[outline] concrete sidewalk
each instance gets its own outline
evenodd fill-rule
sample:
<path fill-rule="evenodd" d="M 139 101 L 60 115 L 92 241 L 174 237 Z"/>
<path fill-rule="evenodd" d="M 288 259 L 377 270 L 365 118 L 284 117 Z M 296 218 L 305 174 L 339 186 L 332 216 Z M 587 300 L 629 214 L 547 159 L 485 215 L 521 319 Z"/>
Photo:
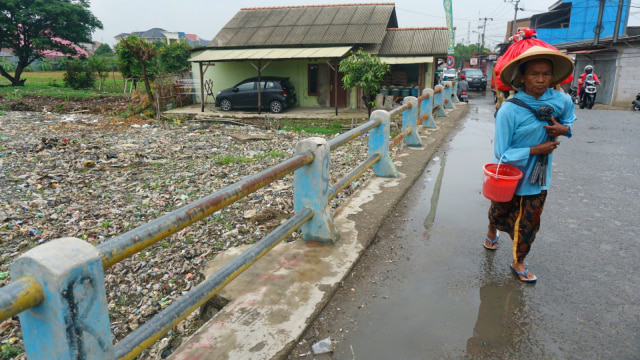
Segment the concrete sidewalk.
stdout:
<path fill-rule="evenodd" d="M 171 355 L 170 359 L 190 360 L 199 359 L 282 359 L 286 357 L 308 326 L 331 298 L 340 284 L 374 238 L 382 222 L 396 206 L 423 171 L 437 149 L 450 132 L 455 131 L 459 120 L 468 113 L 467 104 L 456 104 L 456 108 L 447 112 L 447 117 L 436 118 L 437 129 L 419 129 L 423 146 L 418 148 L 403 148 L 393 160 L 400 175 L 397 179 L 373 178 L 333 214 L 341 235 L 340 241 L 334 245 L 297 241 L 289 243 L 281 243 L 218 293 L 230 302 Z M 240 247 L 228 250 L 214 259 L 207 267 L 204 275 L 210 275 L 247 248 Z"/>

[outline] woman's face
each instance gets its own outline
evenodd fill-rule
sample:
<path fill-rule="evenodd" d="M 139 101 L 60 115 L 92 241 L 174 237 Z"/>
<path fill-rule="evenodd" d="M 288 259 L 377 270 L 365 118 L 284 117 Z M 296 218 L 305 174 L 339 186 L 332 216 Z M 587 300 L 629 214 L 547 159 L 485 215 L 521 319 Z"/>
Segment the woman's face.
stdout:
<path fill-rule="evenodd" d="M 550 60 L 542 59 L 537 59 L 527 62 L 524 74 L 520 74 L 520 80 L 524 85 L 525 93 L 534 97 L 537 99 L 550 87 L 553 73 L 552 63 Z"/>

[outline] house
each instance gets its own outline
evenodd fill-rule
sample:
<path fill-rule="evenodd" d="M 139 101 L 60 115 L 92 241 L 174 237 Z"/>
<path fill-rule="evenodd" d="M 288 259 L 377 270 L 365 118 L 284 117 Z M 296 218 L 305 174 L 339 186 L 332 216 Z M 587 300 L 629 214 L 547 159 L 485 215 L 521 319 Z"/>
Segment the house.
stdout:
<path fill-rule="evenodd" d="M 173 32 L 167 31 L 161 28 L 154 28 L 144 31 L 128 33 L 122 33 L 114 37 L 118 41 L 131 35 L 134 35 L 148 42 L 148 43 L 161 42 L 165 43 L 169 45 L 175 42 L 186 42 L 193 47 L 199 47 L 208 43 L 208 41 L 202 39 L 198 36 L 194 34 L 187 34 L 184 32 Z"/>
<path fill-rule="evenodd" d="M 625 108 L 630 107 L 631 102 L 640 89 L 633 80 L 640 71 L 640 62 L 636 61 L 640 54 L 640 27 L 627 27 L 631 5 L 630 0 L 607 1 L 589 0 L 572 1 L 568 0 L 559 0 L 550 7 L 548 12 L 534 15 L 529 18 L 517 20 L 518 26 L 534 28 L 537 33 L 537 37 L 571 56 L 575 62 L 574 79 L 572 85 L 577 85 L 577 80 L 586 65 L 591 64 L 601 81 L 595 103 Z M 507 37 L 511 35 L 511 30 L 507 30 Z"/>
<path fill-rule="evenodd" d="M 391 73 L 386 80 L 387 85 L 424 88 L 432 86 L 437 59 L 446 58 L 448 41 L 448 28 L 399 28 L 394 3 L 366 4 L 325 5 L 243 8 L 228 22 L 205 48 L 194 52 L 191 58 L 195 78 L 212 80 L 214 94 L 246 78 L 265 75 L 289 77 L 296 89 L 299 107 L 317 107 L 356 108 L 365 106 L 357 92 L 348 91 L 343 88 L 340 74 L 335 73 L 341 60 L 360 48 L 379 57 L 391 67 Z"/>
<path fill-rule="evenodd" d="M 201 39 L 198 35 L 194 34 L 185 34 L 187 41 L 192 47 L 196 48 L 200 47 L 205 46 L 209 43 L 209 40 Z"/>
<path fill-rule="evenodd" d="M 611 36 L 617 31 L 617 36 L 622 36 L 626 31 L 622 24 L 626 24 L 630 13 L 631 0 L 602 1 L 598 0 L 559 0 L 548 8 L 548 12 L 533 15 L 529 18 L 516 20 L 516 28 L 525 27 L 536 29 L 538 38 L 552 45 L 563 43 L 574 42 Z M 512 35 L 512 22 L 508 23 L 507 37 Z"/>
<path fill-rule="evenodd" d="M 632 101 L 640 90 L 637 80 L 640 69 L 640 62 L 636 59 L 640 58 L 640 27 L 626 27 L 626 35 L 618 37 L 609 36 L 599 39 L 598 44 L 594 45 L 592 39 L 583 41 L 563 43 L 554 45 L 560 50 L 565 52 L 575 60 L 574 85 L 577 83 L 577 79 L 586 65 L 592 65 L 601 82 L 596 99 L 596 103 L 622 108 L 630 108 Z"/>

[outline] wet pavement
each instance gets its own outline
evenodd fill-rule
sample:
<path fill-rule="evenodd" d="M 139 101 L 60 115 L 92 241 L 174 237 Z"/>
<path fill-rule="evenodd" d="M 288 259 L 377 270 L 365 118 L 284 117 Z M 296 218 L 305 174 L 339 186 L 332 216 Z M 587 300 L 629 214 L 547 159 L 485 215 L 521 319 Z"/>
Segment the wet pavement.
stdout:
<path fill-rule="evenodd" d="M 482 166 L 491 160 L 493 131 L 493 105 L 489 93 L 471 93 L 469 114 L 447 146 L 443 147 L 382 227 L 373 243 L 318 318 L 309 328 L 289 358 L 352 359 L 638 359 L 640 355 L 640 279 L 637 268 L 640 251 L 640 207 L 636 204 L 640 190 L 640 117 L 629 111 L 575 110 L 580 120 L 574 124 L 573 139 L 563 138 L 555 155 L 552 184 L 543 215 L 541 229 L 525 263 L 538 277 L 538 284 L 520 283 L 508 268 L 512 258 L 512 243 L 507 234 L 502 234 L 498 252 L 487 251 L 481 246 L 486 230 L 489 201 L 482 196 Z M 327 337 L 332 339 L 334 353 L 320 355 L 304 352 L 304 346 Z"/>

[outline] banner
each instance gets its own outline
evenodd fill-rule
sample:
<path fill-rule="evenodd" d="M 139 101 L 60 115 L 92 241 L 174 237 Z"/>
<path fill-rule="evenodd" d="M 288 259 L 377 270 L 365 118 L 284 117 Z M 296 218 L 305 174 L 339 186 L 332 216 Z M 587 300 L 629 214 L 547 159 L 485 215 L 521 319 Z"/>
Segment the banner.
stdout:
<path fill-rule="evenodd" d="M 445 12 L 446 18 L 447 27 L 449 32 L 449 36 L 447 56 L 447 60 L 446 62 L 447 68 L 455 68 L 454 47 L 454 34 L 452 14 L 452 0 L 443 0 L 443 4 Z"/>

